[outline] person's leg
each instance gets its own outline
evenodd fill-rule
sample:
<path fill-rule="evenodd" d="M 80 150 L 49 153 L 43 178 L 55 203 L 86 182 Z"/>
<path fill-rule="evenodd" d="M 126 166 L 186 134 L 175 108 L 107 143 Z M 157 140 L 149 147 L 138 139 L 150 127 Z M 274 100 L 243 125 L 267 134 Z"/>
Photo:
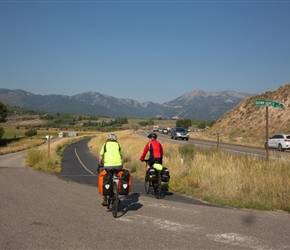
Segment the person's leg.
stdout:
<path fill-rule="evenodd" d="M 147 172 L 149 168 L 153 166 L 154 162 L 154 159 L 150 158 L 152 159 L 148 159 L 146 167 L 147 169 Z"/>
<path fill-rule="evenodd" d="M 146 167 L 147 171 L 148 171 L 148 170 L 150 167 L 151 166 L 147 163 Z"/>
<path fill-rule="evenodd" d="M 101 204 L 103 206 L 107 206 L 108 202 L 107 201 L 107 195 L 103 195 L 103 200 Z M 100 172 L 103 170 L 108 170 L 108 168 L 107 168 L 103 166 L 104 167 L 102 167 Z"/>
<path fill-rule="evenodd" d="M 103 200 L 102 204 L 103 206 L 107 206 L 108 202 L 107 204 L 107 196 L 105 195 L 103 196 Z"/>
<path fill-rule="evenodd" d="M 148 181 L 149 179 L 149 168 L 147 168 L 146 171 L 145 177 L 145 181 Z"/>

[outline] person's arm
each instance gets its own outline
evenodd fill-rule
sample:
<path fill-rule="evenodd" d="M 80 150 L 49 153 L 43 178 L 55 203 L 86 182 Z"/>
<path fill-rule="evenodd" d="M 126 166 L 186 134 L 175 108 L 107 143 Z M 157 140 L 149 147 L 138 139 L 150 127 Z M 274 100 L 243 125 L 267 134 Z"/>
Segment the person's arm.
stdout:
<path fill-rule="evenodd" d="M 147 143 L 144 148 L 143 152 L 140 158 L 141 162 L 142 161 L 144 160 L 147 153 L 149 149 L 149 143 Z"/>
<path fill-rule="evenodd" d="M 121 157 L 122 160 L 122 150 L 120 144 L 118 144 L 119 148 L 119 153 Z"/>
<path fill-rule="evenodd" d="M 99 155 L 99 165 L 103 166 L 104 165 L 103 162 L 103 157 L 104 159 L 103 155 Z"/>
<path fill-rule="evenodd" d="M 103 145 L 100 151 L 99 158 L 99 166 L 103 166 L 104 164 L 103 159 L 104 161 L 104 152 L 105 154 L 104 149 L 104 145 Z"/>

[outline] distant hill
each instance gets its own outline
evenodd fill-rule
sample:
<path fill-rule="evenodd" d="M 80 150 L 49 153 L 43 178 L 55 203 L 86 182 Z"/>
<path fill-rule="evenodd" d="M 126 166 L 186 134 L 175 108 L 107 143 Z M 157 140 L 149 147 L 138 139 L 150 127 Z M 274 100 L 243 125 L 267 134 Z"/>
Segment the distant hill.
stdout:
<path fill-rule="evenodd" d="M 172 101 L 165 103 L 164 106 L 175 109 L 175 116 L 182 118 L 186 117 L 198 120 L 198 119 L 209 120 L 207 119 L 215 120 L 217 119 L 229 110 L 235 107 L 239 103 L 243 100 L 252 94 L 231 91 L 213 92 L 208 92 L 200 90 L 193 90 Z"/>
<path fill-rule="evenodd" d="M 217 120 L 228 111 L 232 109 L 251 94 L 231 91 L 213 92 L 208 92 L 200 90 L 193 90 L 169 102 L 162 104 L 155 103 L 150 101 L 141 103 L 135 100 L 129 99 L 120 99 L 107 95 L 94 92 L 87 92 L 71 96 L 61 95 L 41 95 L 35 94 L 21 90 L 0 89 L 0 101 L 8 105 L 49 112 L 53 112 L 91 115 L 108 116 L 113 118 L 118 117 L 160 117 L 168 119 L 177 118 L 189 118 L 197 120 Z"/>
<path fill-rule="evenodd" d="M 270 91 L 257 95 L 249 97 L 240 102 L 237 106 L 230 110 L 220 117 L 216 124 L 207 132 L 213 134 L 219 133 L 221 138 L 236 138 L 241 140 L 248 138 L 262 142 L 266 139 L 266 106 L 254 106 L 254 100 L 268 100 L 274 102 L 283 103 L 283 109 L 272 107 L 273 106 L 268 107 L 268 130 L 269 136 L 278 133 L 290 133 L 290 83 L 285 85 L 274 91 Z"/>

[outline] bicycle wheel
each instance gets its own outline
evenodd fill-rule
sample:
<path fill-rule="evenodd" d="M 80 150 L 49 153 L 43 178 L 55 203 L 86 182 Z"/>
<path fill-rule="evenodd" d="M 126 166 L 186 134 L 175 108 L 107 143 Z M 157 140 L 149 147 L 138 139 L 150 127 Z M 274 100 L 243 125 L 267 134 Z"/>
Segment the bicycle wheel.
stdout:
<path fill-rule="evenodd" d="M 111 201 L 111 195 L 107 200 L 107 209 L 110 209 Z"/>
<path fill-rule="evenodd" d="M 155 181 L 154 186 L 154 194 L 157 199 L 159 199 L 161 196 L 161 179 L 160 172 L 158 171 L 156 183 Z"/>
<path fill-rule="evenodd" d="M 117 217 L 117 216 L 119 201 L 118 186 L 116 182 L 115 181 L 113 188 L 113 192 L 112 207 L 112 211 L 113 217 Z"/>
<path fill-rule="evenodd" d="M 147 180 L 145 176 L 145 190 L 147 194 L 150 192 L 150 182 L 148 179 Z"/>

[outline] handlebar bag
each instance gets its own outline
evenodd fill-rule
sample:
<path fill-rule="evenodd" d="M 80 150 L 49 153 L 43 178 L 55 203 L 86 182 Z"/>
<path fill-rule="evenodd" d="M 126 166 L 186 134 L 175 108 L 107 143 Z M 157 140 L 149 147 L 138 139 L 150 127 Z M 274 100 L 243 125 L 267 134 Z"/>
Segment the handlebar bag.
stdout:
<path fill-rule="evenodd" d="M 98 183 L 99 191 L 100 195 L 110 195 L 112 193 L 113 187 L 113 178 L 110 172 L 104 169 L 105 170 L 102 170 L 98 177 Z"/>

